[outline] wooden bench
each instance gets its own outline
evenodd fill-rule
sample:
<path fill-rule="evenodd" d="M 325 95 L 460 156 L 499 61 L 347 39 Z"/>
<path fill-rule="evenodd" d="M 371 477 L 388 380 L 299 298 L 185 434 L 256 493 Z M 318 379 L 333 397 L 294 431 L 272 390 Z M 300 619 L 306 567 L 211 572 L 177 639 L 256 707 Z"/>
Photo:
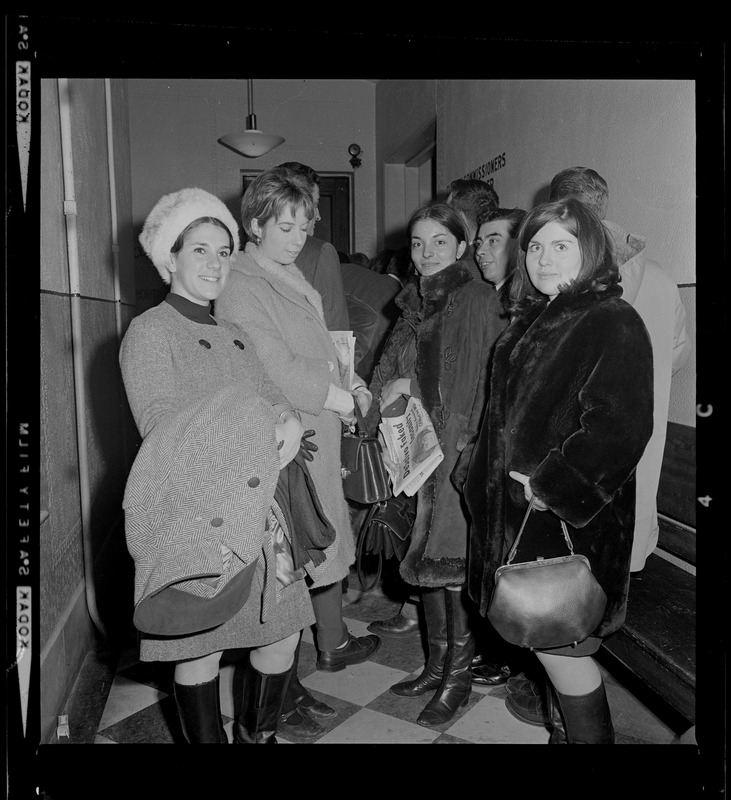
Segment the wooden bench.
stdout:
<path fill-rule="evenodd" d="M 626 624 L 604 643 L 597 657 L 629 689 L 660 715 L 666 709 L 679 727 L 683 720 L 695 724 L 696 662 L 695 511 L 695 428 L 669 422 L 657 503 L 660 526 L 658 549 L 648 557 L 645 568 L 631 575 Z"/>

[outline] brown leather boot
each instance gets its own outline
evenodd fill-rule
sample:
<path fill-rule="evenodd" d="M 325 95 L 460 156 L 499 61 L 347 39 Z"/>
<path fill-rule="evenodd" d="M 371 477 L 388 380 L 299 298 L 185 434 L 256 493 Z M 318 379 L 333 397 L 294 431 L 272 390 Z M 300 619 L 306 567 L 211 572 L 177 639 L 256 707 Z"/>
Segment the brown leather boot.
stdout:
<path fill-rule="evenodd" d="M 468 704 L 472 686 L 471 663 L 475 653 L 475 640 L 469 628 L 467 611 L 462 602 L 461 593 L 443 589 L 447 634 L 447 655 L 444 663 L 442 680 L 435 694 L 417 718 L 417 723 L 424 726 L 433 727 L 451 720 L 458 710 Z"/>
<path fill-rule="evenodd" d="M 294 663 L 286 672 L 270 674 L 258 672 L 247 659 L 242 690 L 242 705 L 234 727 L 234 744 L 244 743 L 265 744 L 278 743 L 275 736 L 278 726 L 287 687 L 294 670 Z"/>
<path fill-rule="evenodd" d="M 192 685 L 174 683 L 174 694 L 183 735 L 188 743 L 229 743 L 222 723 L 219 690 L 220 679 L 218 675 L 212 680 L 204 683 Z"/>
<path fill-rule="evenodd" d="M 567 744 L 614 744 L 614 730 L 603 681 L 596 689 L 586 695 L 566 695 L 556 692 L 566 735 Z"/>
<path fill-rule="evenodd" d="M 447 637 L 446 609 L 444 599 L 445 589 L 422 589 L 422 602 L 427 631 L 428 655 L 428 660 L 421 674 L 415 679 L 399 682 L 388 690 L 395 695 L 409 697 L 417 696 L 438 688 L 443 678 L 443 670 L 448 648 Z"/>

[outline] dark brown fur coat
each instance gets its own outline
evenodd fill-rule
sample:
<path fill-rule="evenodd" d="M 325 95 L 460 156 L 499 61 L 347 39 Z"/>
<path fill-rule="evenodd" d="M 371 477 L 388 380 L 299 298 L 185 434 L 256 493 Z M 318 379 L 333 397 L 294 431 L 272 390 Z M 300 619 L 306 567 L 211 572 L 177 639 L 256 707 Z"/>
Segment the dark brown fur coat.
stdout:
<path fill-rule="evenodd" d="M 561 294 L 552 302 L 515 319 L 496 344 L 488 409 L 467 468 L 462 461 L 454 474 L 467 473 L 463 492 L 473 521 L 470 533 L 468 591 L 485 615 L 491 597 L 494 572 L 505 560 L 527 507 L 523 485 L 507 475 L 512 470 L 528 475 L 534 493 L 550 510 L 531 513 L 515 561 L 567 554 L 558 517 L 566 521 L 576 552 L 585 555 L 608 598 L 606 614 L 594 635 L 605 636 L 620 627 L 625 618 L 635 501 L 634 471 L 653 429 L 653 359 L 649 336 L 639 316 L 620 296 L 619 286 L 600 293 L 584 293 L 574 297 Z"/>
<path fill-rule="evenodd" d="M 422 401 L 435 427 L 445 458 L 418 492 L 417 513 L 409 550 L 400 567 L 402 577 L 411 584 L 429 587 L 462 584 L 465 579 L 468 522 L 461 496 L 450 480 L 450 474 L 465 443 L 475 436 L 484 408 L 489 361 L 495 340 L 506 326 L 507 320 L 493 288 L 486 283 L 474 279 L 466 266 L 458 262 L 433 276 L 411 280 L 395 300 L 403 311 L 386 345 L 370 386 L 374 400 L 367 419 L 371 430 L 377 429 L 381 388 L 394 378 L 407 376 L 399 374 L 401 357 L 409 347 L 416 346 L 415 379 L 412 383 L 412 393 Z"/>

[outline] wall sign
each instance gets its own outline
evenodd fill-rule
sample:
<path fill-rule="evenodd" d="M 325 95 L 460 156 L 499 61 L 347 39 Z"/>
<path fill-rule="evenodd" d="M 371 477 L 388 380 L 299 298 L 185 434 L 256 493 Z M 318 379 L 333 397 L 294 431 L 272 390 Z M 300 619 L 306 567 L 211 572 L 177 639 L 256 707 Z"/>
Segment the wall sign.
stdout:
<path fill-rule="evenodd" d="M 474 179 L 485 180 L 489 185 L 493 185 L 493 178 L 487 178 L 506 165 L 506 155 L 504 151 L 503 153 L 486 162 L 474 170 L 464 175 L 463 179 Z"/>

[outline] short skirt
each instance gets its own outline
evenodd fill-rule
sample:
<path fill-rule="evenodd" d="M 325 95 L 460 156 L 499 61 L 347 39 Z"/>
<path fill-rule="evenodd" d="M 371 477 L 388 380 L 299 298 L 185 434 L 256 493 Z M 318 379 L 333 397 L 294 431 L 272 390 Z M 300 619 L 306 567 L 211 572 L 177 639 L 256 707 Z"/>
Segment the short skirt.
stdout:
<path fill-rule="evenodd" d="M 603 638 L 592 636 L 589 637 L 576 645 L 569 645 L 555 648 L 545 649 L 536 649 L 535 652 L 539 652 L 551 655 L 574 657 L 582 657 L 592 655 L 597 652 L 603 641 Z"/>
<path fill-rule="evenodd" d="M 275 610 L 270 613 L 266 622 L 261 622 L 262 600 L 261 570 L 257 570 L 253 579 L 249 599 L 236 615 L 218 627 L 189 636 L 175 637 L 140 634 L 140 661 L 180 661 L 204 656 L 216 652 L 231 649 L 260 647 L 283 639 L 314 623 L 315 618 L 306 581 L 301 579 L 281 589 L 281 596 Z"/>

